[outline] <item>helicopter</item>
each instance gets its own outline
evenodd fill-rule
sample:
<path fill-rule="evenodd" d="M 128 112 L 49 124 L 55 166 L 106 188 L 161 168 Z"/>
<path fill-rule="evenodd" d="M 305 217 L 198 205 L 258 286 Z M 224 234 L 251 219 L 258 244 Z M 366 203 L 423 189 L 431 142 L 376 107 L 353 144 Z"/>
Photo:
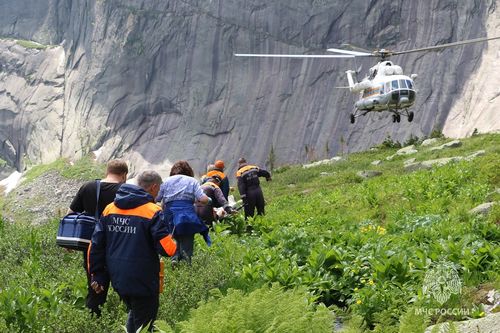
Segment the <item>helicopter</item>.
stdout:
<path fill-rule="evenodd" d="M 352 50 L 333 48 L 328 48 L 326 51 L 338 54 L 247 54 L 237 53 L 233 55 L 240 57 L 264 57 L 287 58 L 351 58 L 370 57 L 379 59 L 378 63 L 369 69 L 368 75 L 358 83 L 356 76 L 359 71 L 347 70 L 346 73 L 349 86 L 345 87 L 335 87 L 348 89 L 353 93 L 359 94 L 359 99 L 354 103 L 355 111 L 350 114 L 350 122 L 354 124 L 357 117 L 364 116 L 370 112 L 377 112 L 388 111 L 392 113 L 392 121 L 398 124 L 405 115 L 410 123 L 414 118 L 414 112 L 408 110 L 415 103 L 417 92 L 414 81 L 418 75 L 412 73 L 409 77 L 403 73 L 402 67 L 388 60 L 391 56 L 419 52 L 440 50 L 449 47 L 488 41 L 500 38 L 496 37 L 486 37 L 448 43 L 433 46 L 400 51 L 394 51 L 382 48 L 374 51 L 370 51 L 359 47 L 354 47 L 349 44 L 342 45 L 357 50 Z"/>

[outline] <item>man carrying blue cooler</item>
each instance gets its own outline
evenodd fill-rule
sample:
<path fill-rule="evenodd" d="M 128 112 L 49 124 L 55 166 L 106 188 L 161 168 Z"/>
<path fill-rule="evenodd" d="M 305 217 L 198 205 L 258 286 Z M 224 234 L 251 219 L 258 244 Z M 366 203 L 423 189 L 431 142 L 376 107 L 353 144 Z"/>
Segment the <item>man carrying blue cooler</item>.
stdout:
<path fill-rule="evenodd" d="M 123 184 L 118 191 L 114 202 L 106 207 L 94 231 L 89 249 L 89 271 L 92 281 L 91 285 L 97 294 L 105 292 L 110 279 L 112 286 L 126 305 L 128 311 L 127 332 L 135 332 L 148 326 L 148 332 L 152 332 L 159 306 L 160 280 L 160 265 L 159 254 L 165 256 L 171 256 L 177 251 L 175 242 L 169 233 L 160 207 L 154 203 L 154 199 L 158 194 L 162 180 L 159 174 L 154 171 L 144 171 L 139 175 L 137 180 L 138 186 L 130 184 Z"/>
<path fill-rule="evenodd" d="M 105 207 L 114 200 L 116 193 L 121 185 L 126 181 L 128 172 L 128 167 L 125 161 L 119 159 L 115 159 L 108 162 L 105 178 L 99 181 L 89 181 L 82 185 L 71 203 L 68 213 L 82 213 L 86 215 L 99 217 L 102 213 Z M 93 315 L 100 316 L 101 312 L 100 307 L 106 302 L 107 292 L 96 294 L 90 285 L 91 283 L 87 265 L 88 262 L 86 249 L 83 253 L 83 264 L 87 277 L 87 287 L 86 306 Z M 97 203 L 97 182 L 99 182 L 99 199 Z"/>

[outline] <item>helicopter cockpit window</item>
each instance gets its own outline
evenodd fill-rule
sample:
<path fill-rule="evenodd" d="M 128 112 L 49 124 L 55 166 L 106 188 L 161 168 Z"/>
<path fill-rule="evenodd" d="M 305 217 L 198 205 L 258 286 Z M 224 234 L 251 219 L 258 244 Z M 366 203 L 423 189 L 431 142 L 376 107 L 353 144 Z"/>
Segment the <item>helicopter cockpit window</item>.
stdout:
<path fill-rule="evenodd" d="M 413 89 L 413 86 L 412 81 L 408 80 L 406 80 L 407 85 L 409 89 Z"/>
<path fill-rule="evenodd" d="M 398 89 L 398 82 L 399 81 L 396 80 L 392 81 L 392 89 L 395 90 L 393 89 Z"/>
<path fill-rule="evenodd" d="M 402 88 L 406 89 L 407 88 L 406 81 L 407 80 L 399 80 L 399 87 Z"/>

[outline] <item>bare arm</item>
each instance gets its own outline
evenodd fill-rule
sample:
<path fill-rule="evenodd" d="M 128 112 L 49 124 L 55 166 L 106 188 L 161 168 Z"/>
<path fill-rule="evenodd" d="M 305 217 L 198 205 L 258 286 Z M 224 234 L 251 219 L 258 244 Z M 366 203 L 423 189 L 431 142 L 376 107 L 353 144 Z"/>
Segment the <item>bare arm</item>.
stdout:
<path fill-rule="evenodd" d="M 200 198 L 198 199 L 198 203 L 199 202 L 206 205 L 207 204 L 212 200 L 207 196 L 205 194 Z"/>

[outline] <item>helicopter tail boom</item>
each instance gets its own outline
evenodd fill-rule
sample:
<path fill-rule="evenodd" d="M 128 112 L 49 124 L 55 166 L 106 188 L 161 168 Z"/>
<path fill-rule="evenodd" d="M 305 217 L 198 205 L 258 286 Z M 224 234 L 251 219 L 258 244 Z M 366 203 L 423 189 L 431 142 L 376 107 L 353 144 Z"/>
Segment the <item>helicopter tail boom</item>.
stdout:
<path fill-rule="evenodd" d="M 367 81 L 363 81 L 358 83 L 355 77 L 355 76 L 352 75 L 357 73 L 353 70 L 349 70 L 345 72 L 347 75 L 349 86 L 349 90 L 354 93 L 357 93 L 362 91 L 371 87 L 371 83 Z"/>

